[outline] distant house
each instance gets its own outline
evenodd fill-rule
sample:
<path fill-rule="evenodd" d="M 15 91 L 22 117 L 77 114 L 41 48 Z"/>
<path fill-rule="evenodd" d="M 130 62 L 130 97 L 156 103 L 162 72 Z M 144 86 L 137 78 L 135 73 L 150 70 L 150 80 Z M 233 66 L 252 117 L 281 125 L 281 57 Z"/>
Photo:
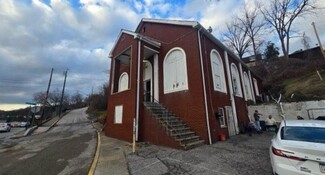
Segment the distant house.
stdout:
<path fill-rule="evenodd" d="M 106 135 L 131 142 L 133 138 L 133 131 L 136 140 L 149 142 L 170 147 L 188 149 L 203 144 L 210 144 L 237 134 L 245 129 L 249 122 L 247 106 L 249 102 L 253 103 L 257 97 L 261 96 L 262 81 L 250 71 L 248 67 L 233 53 L 199 23 L 195 21 L 163 20 L 156 19 L 142 19 L 135 32 L 125 30 L 121 31 L 110 53 L 111 66 L 108 102 L 108 115 L 105 130 Z"/>
<path fill-rule="evenodd" d="M 242 58 L 242 61 L 249 67 L 253 67 L 258 65 L 256 63 L 261 60 L 262 60 L 262 54 L 258 54 L 256 55 L 257 56 L 253 55 L 246 57 Z"/>
<path fill-rule="evenodd" d="M 303 59 L 307 60 L 305 59 L 323 59 L 323 55 L 322 54 L 319 46 L 316 47 L 304 50 L 301 50 L 303 49 L 294 52 L 290 54 L 289 53 L 289 58 Z"/>

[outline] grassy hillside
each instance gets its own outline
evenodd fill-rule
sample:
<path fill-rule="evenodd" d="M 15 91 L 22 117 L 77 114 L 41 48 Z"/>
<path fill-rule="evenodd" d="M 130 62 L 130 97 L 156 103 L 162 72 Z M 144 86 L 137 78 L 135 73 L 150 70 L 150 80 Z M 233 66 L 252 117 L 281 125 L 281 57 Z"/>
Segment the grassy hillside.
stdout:
<path fill-rule="evenodd" d="M 253 71 L 263 79 L 264 91 L 267 94 L 276 97 L 280 94 L 284 95 L 283 101 L 290 101 L 288 102 L 311 100 L 320 100 L 325 99 L 325 59 L 294 59 L 290 58 L 289 60 L 278 58 L 273 60 L 264 60 L 258 64 L 258 66 L 254 67 Z M 315 70 L 318 70 L 323 79 L 321 81 Z"/>
<path fill-rule="evenodd" d="M 288 101 L 295 101 L 312 100 L 316 100 L 325 99 L 325 72 L 324 70 L 320 72 L 320 73 L 323 79 L 321 81 L 316 71 L 311 71 L 300 77 L 284 80 L 281 84 L 281 85 L 284 89 L 284 95 Z"/>

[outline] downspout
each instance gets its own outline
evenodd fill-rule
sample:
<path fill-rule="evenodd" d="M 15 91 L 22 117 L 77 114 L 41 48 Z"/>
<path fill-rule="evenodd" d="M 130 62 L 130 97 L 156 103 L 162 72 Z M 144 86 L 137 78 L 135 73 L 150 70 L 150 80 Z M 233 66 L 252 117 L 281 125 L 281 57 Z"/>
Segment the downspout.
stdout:
<path fill-rule="evenodd" d="M 207 104 L 208 106 L 207 101 L 206 88 L 205 81 L 204 68 L 203 63 L 201 42 L 200 35 L 200 30 L 202 29 L 201 27 L 198 31 L 198 40 L 200 56 L 201 72 L 202 79 L 203 83 L 203 91 L 205 106 L 206 121 L 207 127 L 208 136 L 209 140 L 209 144 L 212 144 L 211 137 L 210 127 L 209 120 L 208 109 Z"/>
<path fill-rule="evenodd" d="M 136 105 L 136 125 L 135 123 L 136 127 L 136 141 L 138 141 L 138 137 L 139 123 L 138 125 L 139 119 L 139 105 L 140 101 L 139 103 L 140 86 L 140 69 L 141 53 L 141 42 L 139 38 L 138 43 L 138 57 L 137 74 L 137 88 Z"/>
<path fill-rule="evenodd" d="M 256 101 L 254 92 L 253 88 L 254 89 L 253 87 L 251 73 L 252 72 L 248 71 L 249 76 L 250 88 L 252 96 L 254 103 L 255 105 L 256 103 Z"/>
<path fill-rule="evenodd" d="M 235 133 L 238 134 L 237 127 L 238 127 L 237 118 L 236 107 L 234 97 L 233 91 L 233 87 L 231 78 L 231 74 L 229 66 L 230 66 L 229 63 L 227 51 L 224 51 L 224 55 L 226 63 L 227 79 L 228 77 L 229 88 L 231 104 L 233 113 L 234 121 L 235 127 L 234 125 L 235 131 Z"/>

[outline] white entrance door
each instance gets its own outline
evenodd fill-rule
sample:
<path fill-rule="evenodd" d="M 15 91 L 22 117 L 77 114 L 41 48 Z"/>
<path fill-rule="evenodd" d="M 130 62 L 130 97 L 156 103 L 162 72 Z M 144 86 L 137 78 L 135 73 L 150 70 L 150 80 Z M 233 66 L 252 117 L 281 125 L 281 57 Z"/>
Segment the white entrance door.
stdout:
<path fill-rule="evenodd" d="M 231 106 L 225 106 L 227 120 L 227 124 L 229 136 L 233 136 L 236 135 L 235 124 L 234 118 Z"/>

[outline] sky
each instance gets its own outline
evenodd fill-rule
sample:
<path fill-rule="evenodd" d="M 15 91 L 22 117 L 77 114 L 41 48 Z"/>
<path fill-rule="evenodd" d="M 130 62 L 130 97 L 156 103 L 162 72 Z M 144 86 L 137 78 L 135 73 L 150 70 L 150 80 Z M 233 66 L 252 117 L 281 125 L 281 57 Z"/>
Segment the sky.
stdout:
<path fill-rule="evenodd" d="M 78 92 L 85 97 L 92 92 L 97 93 L 103 84 L 108 82 L 110 67 L 109 53 L 116 40 L 121 29 L 134 31 L 142 18 L 193 20 L 200 22 L 205 28 L 212 27 L 214 36 L 219 39 L 223 38 L 221 34 L 225 28 L 227 22 L 231 21 L 233 15 L 240 13 L 246 3 L 253 7 L 252 0 L 134 0 L 0 0 L 0 110 L 10 110 L 25 107 L 27 102 L 32 102 L 34 93 L 47 91 L 51 69 L 54 68 L 50 91 L 57 90 L 62 90 L 64 78 L 64 71 L 68 70 L 66 86 L 66 93 L 71 94 Z M 322 10 L 314 14 L 306 17 L 297 19 L 294 25 L 295 32 L 300 33 L 305 32 L 310 39 L 310 45 L 314 47 L 317 42 L 311 23 L 315 22 L 324 45 L 325 38 L 325 20 Z M 290 52 L 303 48 L 299 37 L 291 39 Z M 280 47 L 275 34 L 271 33 L 266 36 L 265 40 L 272 40 Z M 325 0 L 314 0 L 318 6 L 325 6 Z"/>

